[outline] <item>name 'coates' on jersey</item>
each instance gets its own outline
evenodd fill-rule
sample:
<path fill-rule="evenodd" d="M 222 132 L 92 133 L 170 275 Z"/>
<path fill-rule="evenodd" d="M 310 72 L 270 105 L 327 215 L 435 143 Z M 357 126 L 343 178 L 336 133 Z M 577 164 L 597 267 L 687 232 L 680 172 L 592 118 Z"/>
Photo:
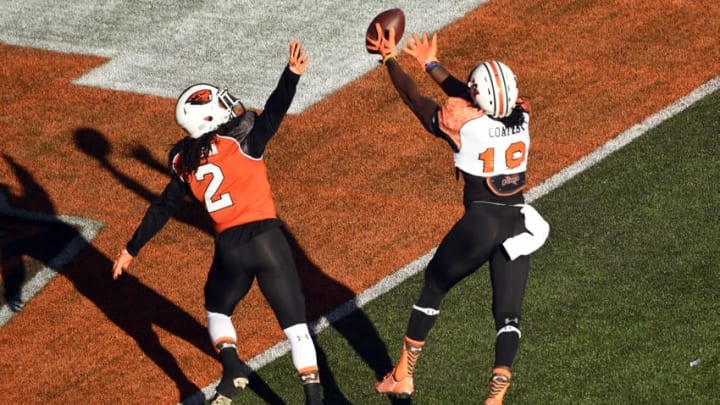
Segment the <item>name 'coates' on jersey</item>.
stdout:
<path fill-rule="evenodd" d="M 515 125 L 517 126 L 507 127 L 501 126 L 488 128 L 488 134 L 490 138 L 503 137 L 521 134 L 524 131 L 526 131 L 525 124 Z"/>

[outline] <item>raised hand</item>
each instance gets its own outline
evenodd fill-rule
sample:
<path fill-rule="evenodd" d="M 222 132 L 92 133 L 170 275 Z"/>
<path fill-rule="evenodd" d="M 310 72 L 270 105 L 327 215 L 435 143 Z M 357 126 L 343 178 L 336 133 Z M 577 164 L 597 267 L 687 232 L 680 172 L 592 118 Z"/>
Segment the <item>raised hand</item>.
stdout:
<path fill-rule="evenodd" d="M 429 40 L 427 32 L 423 32 L 421 38 L 417 33 L 413 33 L 411 37 L 406 37 L 405 39 L 406 45 L 401 48 L 405 53 L 412 55 L 423 68 L 425 67 L 427 63 L 439 61 L 437 57 L 437 34 L 433 34 Z"/>
<path fill-rule="evenodd" d="M 390 28 L 388 36 L 386 40 L 383 34 L 383 29 L 380 23 L 376 23 L 377 36 L 374 38 L 368 35 L 366 39 L 368 43 L 367 49 L 371 51 L 377 51 L 382 57 L 384 62 L 393 57 L 397 56 L 395 36 L 395 31 L 394 27 Z"/>
<path fill-rule="evenodd" d="M 289 60 L 288 62 L 290 71 L 298 75 L 302 75 L 305 71 L 307 66 L 311 60 L 311 59 L 306 52 L 302 47 L 301 43 L 297 40 L 291 40 L 289 48 Z"/>

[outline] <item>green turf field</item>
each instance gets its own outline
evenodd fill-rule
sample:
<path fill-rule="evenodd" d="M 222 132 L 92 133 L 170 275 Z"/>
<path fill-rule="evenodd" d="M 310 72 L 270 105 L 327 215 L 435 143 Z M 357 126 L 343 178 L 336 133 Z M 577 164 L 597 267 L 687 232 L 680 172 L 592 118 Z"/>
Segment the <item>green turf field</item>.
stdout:
<path fill-rule="evenodd" d="M 716 92 L 672 118 L 545 197 L 533 203 L 551 224 L 551 235 L 544 247 L 533 256 L 522 322 L 523 338 L 506 404 L 720 404 L 720 297 L 720 186 L 720 92 Z M 482 404 L 493 355 L 494 330 L 490 314 L 488 268 L 484 268 L 451 291 L 416 368 L 414 404 Z M 377 404 L 392 403 L 372 390 L 373 381 L 396 361 L 410 309 L 420 288 L 421 275 L 416 276 L 317 336 L 328 403 Z M 302 404 L 302 394 L 288 354 L 259 370 L 250 388 L 237 397 L 234 404 L 251 404 L 284 400 L 287 404 Z M 699 357 L 701 364 L 691 367 L 689 361 Z"/>

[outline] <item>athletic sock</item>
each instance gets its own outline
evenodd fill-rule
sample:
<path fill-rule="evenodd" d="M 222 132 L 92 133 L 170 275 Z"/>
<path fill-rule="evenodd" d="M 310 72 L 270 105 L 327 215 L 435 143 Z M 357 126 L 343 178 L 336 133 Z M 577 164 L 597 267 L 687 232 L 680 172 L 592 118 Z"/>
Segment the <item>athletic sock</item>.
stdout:
<path fill-rule="evenodd" d="M 305 400 L 306 405 L 323 405 L 322 397 L 322 393 L 321 384 L 318 382 L 312 382 L 310 383 L 304 383 L 303 388 L 306 402 Z"/>
<path fill-rule="evenodd" d="M 306 405 L 322 405 L 322 393 L 320 381 L 319 371 L 316 366 L 310 366 L 297 371 L 302 383 L 306 401 Z"/>
<path fill-rule="evenodd" d="M 520 339 L 518 333 L 502 333 L 497 336 L 495 346 L 495 365 L 505 365 L 509 368 L 514 363 L 519 347 Z"/>
<path fill-rule="evenodd" d="M 219 355 L 220 361 L 223 367 L 223 372 L 222 377 L 216 389 L 216 391 L 225 396 L 231 398 L 236 394 L 237 389 L 234 385 L 234 379 L 244 375 L 242 363 L 238 357 L 236 347 L 233 345 L 226 345 L 220 350 Z"/>

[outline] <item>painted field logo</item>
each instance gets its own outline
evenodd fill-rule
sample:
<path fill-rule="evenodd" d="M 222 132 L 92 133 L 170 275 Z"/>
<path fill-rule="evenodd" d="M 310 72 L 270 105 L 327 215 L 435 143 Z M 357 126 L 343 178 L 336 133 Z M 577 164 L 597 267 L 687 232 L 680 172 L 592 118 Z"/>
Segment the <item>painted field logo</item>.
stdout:
<path fill-rule="evenodd" d="M 15 209 L 9 206 L 4 199 L 0 199 L 0 273 L 2 280 L 0 287 L 0 327 L 6 324 L 33 297 L 51 280 L 57 275 L 61 268 L 82 250 L 94 237 L 103 225 L 99 222 L 84 218 L 51 215 Z"/>

